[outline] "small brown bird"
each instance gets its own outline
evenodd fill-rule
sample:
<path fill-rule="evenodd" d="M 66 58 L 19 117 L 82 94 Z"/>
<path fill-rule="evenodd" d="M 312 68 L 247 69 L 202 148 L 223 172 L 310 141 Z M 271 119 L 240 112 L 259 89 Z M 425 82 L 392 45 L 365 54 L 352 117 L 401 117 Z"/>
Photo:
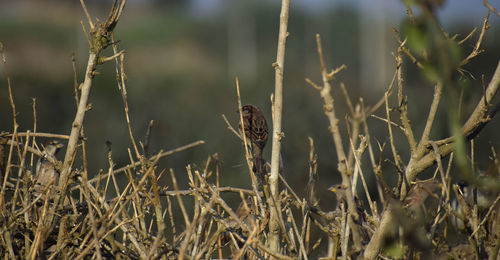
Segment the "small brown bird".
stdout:
<path fill-rule="evenodd" d="M 65 145 L 62 144 L 57 140 L 53 140 L 46 143 L 44 147 L 45 148 L 43 153 L 44 155 L 37 160 L 36 171 L 36 184 L 35 189 L 39 191 L 43 190 L 51 182 L 55 187 L 59 178 L 59 173 L 49 160 L 47 159 L 48 157 L 55 158 L 56 153 Z"/>
<path fill-rule="evenodd" d="M 235 212 L 236 215 L 239 219 L 246 227 L 240 226 L 236 220 L 231 218 L 227 220 L 228 226 L 226 230 L 222 235 L 222 242 L 225 246 L 229 243 L 232 255 L 232 258 L 236 259 L 239 254 L 242 253 L 240 250 L 244 243 L 237 239 L 234 241 L 238 244 L 237 248 L 231 241 L 231 237 L 230 233 L 235 233 L 241 238 L 246 241 L 255 228 L 259 228 L 259 224 L 257 221 L 256 209 L 254 204 L 252 198 L 248 197 L 246 200 L 241 202 Z M 249 259 L 245 252 L 243 255 L 243 259 Z M 240 257 L 241 260 L 241 254 Z"/>
<path fill-rule="evenodd" d="M 248 197 L 246 200 L 241 202 L 238 207 L 235 213 L 237 217 L 251 229 L 256 222 L 256 210 L 254 206 L 253 201 L 251 197 Z"/>
<path fill-rule="evenodd" d="M 243 127 L 244 132 L 246 137 L 249 138 L 252 145 L 252 155 L 254 159 L 254 172 L 261 174 L 265 174 L 265 162 L 262 158 L 262 152 L 267 142 L 268 138 L 268 129 L 267 122 L 263 114 L 260 109 L 253 105 L 247 104 L 242 107 Z M 240 123 L 239 128 L 242 129 L 241 125 Z"/>

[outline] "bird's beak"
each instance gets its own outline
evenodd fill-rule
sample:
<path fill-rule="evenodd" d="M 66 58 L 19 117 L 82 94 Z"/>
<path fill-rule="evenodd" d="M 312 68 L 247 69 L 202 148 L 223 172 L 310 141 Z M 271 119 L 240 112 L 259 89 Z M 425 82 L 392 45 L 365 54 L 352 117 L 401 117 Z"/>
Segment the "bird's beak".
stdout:
<path fill-rule="evenodd" d="M 59 149 L 63 148 L 64 146 L 65 145 L 61 143 L 57 143 L 59 144 L 56 144 L 56 148 Z"/>
<path fill-rule="evenodd" d="M 328 188 L 328 190 L 335 193 L 337 190 L 333 185 L 332 187 Z"/>

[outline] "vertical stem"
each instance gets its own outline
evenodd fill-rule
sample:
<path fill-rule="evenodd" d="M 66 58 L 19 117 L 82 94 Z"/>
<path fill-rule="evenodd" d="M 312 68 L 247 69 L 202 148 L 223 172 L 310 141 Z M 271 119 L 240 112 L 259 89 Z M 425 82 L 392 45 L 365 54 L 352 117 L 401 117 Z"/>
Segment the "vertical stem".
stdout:
<path fill-rule="evenodd" d="M 87 106 L 95 70 L 97 66 L 98 53 L 91 52 L 89 55 L 89 58 L 84 82 L 82 86 L 80 101 L 78 105 L 77 112 L 74 119 L 63 164 L 63 169 L 59 181 L 59 186 L 61 189 L 62 193 L 64 193 L 67 185 L 67 180 L 71 171 L 71 163 L 74 156 L 76 152 L 77 145 L 80 134 L 81 128 L 83 124 L 85 114 L 87 110 Z"/>
<path fill-rule="evenodd" d="M 282 0 L 282 4 L 281 8 L 279 34 L 277 52 L 277 59 L 275 64 L 273 64 L 275 69 L 275 94 L 273 120 L 272 146 L 271 167 L 271 173 L 269 178 L 271 195 L 274 199 L 270 200 L 270 206 L 278 210 L 270 210 L 269 237 L 269 247 L 274 252 L 279 252 L 279 235 L 280 221 L 279 216 L 280 204 L 278 196 L 279 192 L 278 180 L 279 172 L 280 150 L 282 134 L 281 130 L 282 112 L 283 72 L 284 68 L 285 52 L 286 41 L 288 34 L 287 30 L 289 13 L 290 0 Z"/>

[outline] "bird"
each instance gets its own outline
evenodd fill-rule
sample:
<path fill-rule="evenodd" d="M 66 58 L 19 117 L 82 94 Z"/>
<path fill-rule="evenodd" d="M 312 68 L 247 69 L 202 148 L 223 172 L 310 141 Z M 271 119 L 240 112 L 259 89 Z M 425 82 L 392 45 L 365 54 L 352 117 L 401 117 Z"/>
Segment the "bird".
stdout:
<path fill-rule="evenodd" d="M 44 147 L 43 155 L 38 160 L 36 166 L 36 182 L 35 189 L 39 192 L 43 190 L 47 185 L 52 184 L 53 186 L 57 185 L 57 182 L 59 178 L 59 172 L 55 167 L 48 159 L 48 157 L 55 159 L 55 156 L 60 149 L 65 145 L 56 140 L 51 140 L 46 143 Z"/>
<path fill-rule="evenodd" d="M 261 175 L 265 174 L 265 162 L 262 158 L 262 153 L 268 139 L 268 129 L 267 122 L 261 110 L 255 106 L 250 104 L 246 104 L 241 108 L 243 120 L 243 127 L 239 123 L 239 129 L 243 131 L 245 135 L 250 141 L 252 145 L 251 146 L 252 155 L 254 162 L 254 167 L 253 171 Z"/>
<path fill-rule="evenodd" d="M 238 207 L 235 213 L 238 218 L 249 228 L 252 229 L 256 222 L 256 216 L 257 212 L 255 206 L 254 208 L 254 203 L 251 197 L 248 197 L 246 200 L 241 202 Z"/>
<path fill-rule="evenodd" d="M 239 205 L 235 212 L 236 217 L 241 221 L 239 222 L 232 218 L 228 218 L 226 222 L 228 225 L 224 230 L 222 234 L 222 238 L 221 242 L 225 245 L 230 245 L 231 255 L 232 253 L 232 258 L 237 258 L 237 256 L 243 259 L 249 259 L 249 253 L 253 250 L 246 250 L 246 252 L 240 252 L 240 250 L 249 237 L 251 233 L 256 231 L 253 229 L 259 229 L 258 216 L 257 210 L 253 200 L 250 196 L 243 201 Z M 237 248 L 231 241 L 231 232 L 235 238 L 233 242 L 237 243 Z M 245 226 L 240 226 L 239 223 L 241 223 Z"/>

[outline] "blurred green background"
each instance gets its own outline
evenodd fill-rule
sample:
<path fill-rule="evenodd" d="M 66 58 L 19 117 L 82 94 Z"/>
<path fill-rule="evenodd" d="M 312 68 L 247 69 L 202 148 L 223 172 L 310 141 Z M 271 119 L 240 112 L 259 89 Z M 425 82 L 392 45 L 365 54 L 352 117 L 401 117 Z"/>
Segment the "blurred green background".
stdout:
<path fill-rule="evenodd" d="M 144 1 L 129 1 L 115 32 L 120 48 L 126 51 L 125 61 L 130 112 L 133 131 L 137 140 L 143 140 L 149 121 L 154 120 L 150 151 L 168 150 L 198 140 L 204 140 L 207 144 L 161 159 L 160 168 L 174 168 L 182 189 L 186 188 L 185 169 L 187 163 L 202 169 L 208 156 L 218 152 L 221 163 L 221 184 L 249 188 L 250 183 L 241 143 L 226 127 L 221 115 L 225 114 L 235 127 L 237 106 L 235 76 L 239 77 L 243 102 L 254 104 L 262 108 L 271 126 L 270 94 L 274 91 L 274 70 L 272 66 L 276 56 L 280 0 L 241 1 L 210 0 Z M 344 82 L 354 103 L 362 96 L 366 105 L 372 105 L 379 99 L 391 81 L 395 66 L 392 54 L 397 46 L 391 28 L 399 28 L 405 21 L 403 3 L 394 0 L 352 1 L 301 0 L 292 2 L 285 62 L 282 154 L 286 178 L 298 194 L 304 194 L 309 169 L 308 162 L 309 151 L 308 136 L 314 138 L 319 159 L 319 174 L 318 193 L 324 208 L 333 208 L 334 198 L 325 190 L 340 180 L 336 167 L 336 155 L 319 94 L 305 82 L 306 76 L 320 84 L 319 62 L 316 51 L 315 34 L 321 33 L 327 67 L 332 69 L 346 63 L 348 69 L 339 74 L 333 90 L 342 131 L 345 135 L 346 104 L 337 83 Z M 78 1 L 25 1 L 0 1 L 0 40 L 5 46 L 20 131 L 33 129 L 32 99 L 36 97 L 37 117 L 37 131 L 69 134 L 76 107 L 73 92 L 72 52 L 76 57 L 78 82 L 82 82 L 89 48 L 79 22 L 87 23 Z M 112 142 L 114 160 L 118 168 L 129 163 L 127 150 L 131 145 L 126 125 L 122 100 L 115 81 L 114 62 L 100 65 L 91 95 L 92 110 L 86 114 L 85 126 L 90 174 L 108 167 L 106 141 Z M 488 30 L 483 43 L 486 52 L 466 66 L 469 89 L 462 115 L 467 116 L 482 93 L 481 74 L 488 83 L 500 56 L 498 18 L 491 16 L 492 29 Z M 479 30 L 487 10 L 479 1 L 448 1 L 438 12 L 447 32 L 463 38 L 476 26 Z M 419 138 L 427 115 L 433 87 L 425 80 L 413 64 L 407 63 L 405 80 L 410 116 Z M 476 145 L 478 167 L 486 169 L 490 147 L 499 147 L 497 118 L 481 132 Z M 5 75 L 0 64 L 0 131 L 12 131 L 12 118 Z M 373 146 L 388 141 L 386 123 L 370 117 Z M 91 16 L 104 20 L 113 1 L 87 1 Z M 432 134 L 433 139 L 449 136 L 444 101 Z M 385 163 L 385 174 L 390 183 L 395 183 L 397 174 L 391 163 Z M 401 132 L 396 133 L 404 160 L 408 161 L 407 144 Z M 469 41 L 462 45 L 463 54 L 468 54 L 475 42 Z M 364 160 L 366 178 L 373 180 L 368 160 Z M 264 156 L 270 159 L 270 143 Z M 165 178 L 163 184 L 171 186 L 169 178 Z M 377 114 L 384 117 L 385 110 L 379 110 Z M 104 54 L 111 55 L 110 48 Z"/>

